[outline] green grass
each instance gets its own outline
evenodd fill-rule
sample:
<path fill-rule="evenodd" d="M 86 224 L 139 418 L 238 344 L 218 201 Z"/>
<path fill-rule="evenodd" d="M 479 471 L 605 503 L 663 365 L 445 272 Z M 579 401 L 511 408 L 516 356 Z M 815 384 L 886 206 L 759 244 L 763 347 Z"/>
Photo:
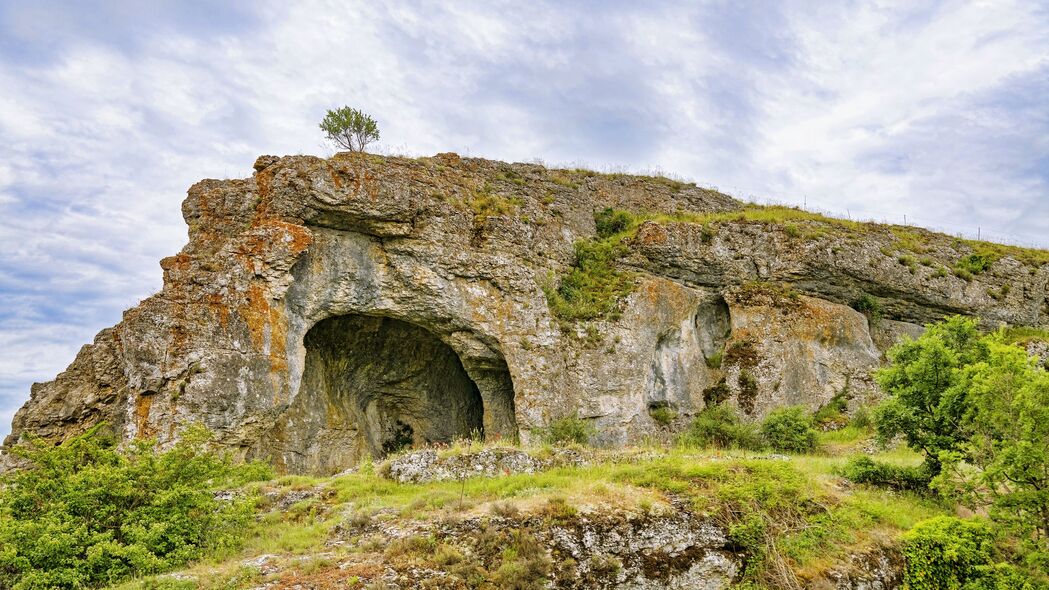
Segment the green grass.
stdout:
<path fill-rule="evenodd" d="M 1023 345 L 1033 341 L 1049 342 L 1049 329 L 1033 327 L 1016 326 L 1018 327 L 1009 327 L 1003 329 L 1003 334 L 1006 342 L 1012 344 L 1019 344 Z"/>
<path fill-rule="evenodd" d="M 481 221 L 494 216 L 503 216 L 513 214 L 521 206 L 522 202 L 518 197 L 507 197 L 496 193 L 491 185 L 486 183 L 481 189 L 476 190 L 472 196 L 466 200 L 466 205 L 474 214 L 476 220 Z"/>
<path fill-rule="evenodd" d="M 695 511 L 708 515 L 730 531 L 735 540 L 751 551 L 745 578 L 756 583 L 768 583 L 778 570 L 772 565 L 785 564 L 802 578 L 817 576 L 850 553 L 869 545 L 876 536 L 896 536 L 922 519 L 949 511 L 929 500 L 915 495 L 859 487 L 845 492 L 837 486 L 837 471 L 847 460 L 847 456 L 795 455 L 788 462 L 754 458 L 754 452 L 739 451 L 652 448 L 623 451 L 586 466 L 557 468 L 537 473 L 419 484 L 403 484 L 380 477 L 374 467 L 366 465 L 358 472 L 332 478 L 288 477 L 247 486 L 252 490 L 283 493 L 314 488 L 329 491 L 281 510 L 265 505 L 240 549 L 208 558 L 184 570 L 202 581 L 202 588 L 240 588 L 260 584 L 258 573 L 245 572 L 239 564 L 258 555 L 273 554 L 295 572 L 324 566 L 295 560 L 335 550 L 336 558 L 360 549 L 328 547 L 336 526 L 357 519 L 390 524 L 409 521 L 432 522 L 469 516 L 483 516 L 498 511 L 543 514 L 550 518 L 570 519 L 586 506 L 613 506 L 624 511 L 674 510 L 668 502 L 670 495 L 689 502 Z M 121 588 L 183 588 L 161 578 L 146 578 Z M 917 461 L 916 455 L 894 451 L 876 456 L 881 461 L 909 464 Z M 847 430 L 821 434 L 821 441 L 860 439 L 860 433 Z"/>

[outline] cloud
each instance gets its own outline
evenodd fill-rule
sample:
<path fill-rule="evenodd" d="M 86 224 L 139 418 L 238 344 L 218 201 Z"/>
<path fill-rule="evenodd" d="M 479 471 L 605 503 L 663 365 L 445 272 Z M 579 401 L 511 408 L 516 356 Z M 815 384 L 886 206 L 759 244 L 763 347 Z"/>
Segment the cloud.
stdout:
<path fill-rule="evenodd" d="M 316 126 L 326 108 L 349 103 L 375 115 L 381 123 L 383 149 L 413 154 L 453 151 L 476 156 L 642 170 L 657 168 L 746 196 L 810 205 L 838 213 L 902 221 L 902 217 L 942 229 L 1049 246 L 1049 121 L 1043 98 L 1049 90 L 1049 12 L 1025 2 L 777 2 L 387 3 L 317 1 L 307 2 L 41 2 L 0 4 L 0 246 L 6 255 L 0 269 L 0 346 L 0 434 L 8 429 L 8 414 L 27 397 L 30 381 L 51 379 L 98 330 L 119 320 L 120 312 L 160 287 L 159 259 L 177 251 L 186 239 L 179 206 L 186 187 L 202 177 L 244 177 L 259 153 L 327 153 Z"/>

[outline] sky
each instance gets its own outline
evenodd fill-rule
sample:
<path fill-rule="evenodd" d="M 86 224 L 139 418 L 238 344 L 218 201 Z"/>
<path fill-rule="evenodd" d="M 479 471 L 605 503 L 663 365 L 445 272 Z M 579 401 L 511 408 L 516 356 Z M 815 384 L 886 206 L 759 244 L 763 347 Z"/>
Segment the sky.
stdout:
<path fill-rule="evenodd" d="M 917 224 L 959 234 L 1049 248 L 1049 3 L 1042 1 L 927 1 L 485 2 L 268 1 L 132 0 L 94 1 L 0 0 L 0 358 L 0 435 L 7 433 L 14 411 L 28 398 L 30 382 L 50 380 L 71 362 L 78 349 L 162 284 L 158 259 L 176 253 L 188 239 L 179 208 L 189 186 L 201 178 L 247 178 L 258 154 L 332 154 L 317 126 L 327 108 L 350 104 L 376 117 L 382 134 L 376 152 L 417 156 L 452 151 L 468 156 L 671 175 L 750 200 L 795 204 L 838 215 Z"/>

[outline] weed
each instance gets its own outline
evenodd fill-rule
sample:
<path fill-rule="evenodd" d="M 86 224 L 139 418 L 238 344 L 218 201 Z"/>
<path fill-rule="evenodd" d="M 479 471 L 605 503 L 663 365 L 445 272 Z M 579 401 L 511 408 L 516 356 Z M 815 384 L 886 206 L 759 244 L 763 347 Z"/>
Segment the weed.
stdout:
<path fill-rule="evenodd" d="M 668 406 L 659 406 L 649 409 L 649 415 L 659 424 L 665 426 L 671 424 L 678 414 L 673 409 Z"/>
<path fill-rule="evenodd" d="M 968 276 L 979 274 L 989 269 L 997 258 L 995 254 L 986 253 L 984 254 L 972 254 L 964 257 L 958 260 L 955 265 L 956 275 L 959 270 L 970 275 Z"/>
<path fill-rule="evenodd" d="M 708 367 L 713 369 L 717 369 L 721 367 L 723 359 L 724 351 L 720 350 L 705 358 L 705 362 Z"/>
<path fill-rule="evenodd" d="M 542 439 L 549 444 L 555 444 L 570 443 L 586 445 L 596 430 L 594 426 L 590 421 L 574 417 L 563 417 L 553 421 L 542 431 Z"/>

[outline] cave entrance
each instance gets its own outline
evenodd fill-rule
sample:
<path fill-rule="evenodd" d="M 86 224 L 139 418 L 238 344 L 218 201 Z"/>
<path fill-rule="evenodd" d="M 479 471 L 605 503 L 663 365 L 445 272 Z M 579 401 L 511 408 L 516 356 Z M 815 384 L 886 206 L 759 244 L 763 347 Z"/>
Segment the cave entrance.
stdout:
<path fill-rule="evenodd" d="M 429 330 L 398 319 L 360 315 L 345 315 L 325 319 L 311 328 L 304 338 L 306 358 L 299 398 L 284 429 L 299 431 L 286 438 L 298 440 L 298 459 L 288 458 L 294 471 L 333 471 L 353 465 L 365 456 L 380 457 L 405 448 L 448 442 L 461 438 L 516 437 L 512 383 L 504 360 L 464 363 L 452 348 Z"/>

